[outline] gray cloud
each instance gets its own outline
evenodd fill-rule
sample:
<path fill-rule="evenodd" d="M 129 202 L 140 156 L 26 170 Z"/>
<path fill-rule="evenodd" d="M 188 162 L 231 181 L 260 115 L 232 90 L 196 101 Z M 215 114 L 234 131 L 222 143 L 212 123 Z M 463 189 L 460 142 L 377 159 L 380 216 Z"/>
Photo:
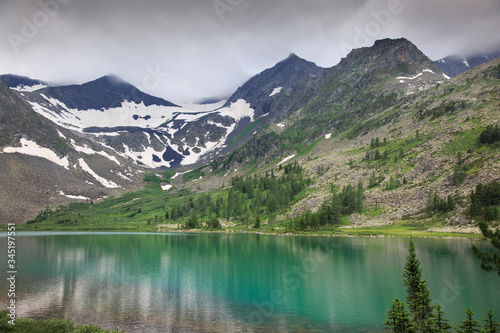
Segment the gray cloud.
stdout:
<path fill-rule="evenodd" d="M 418 0 L 358 0 L 354 1 L 326 0 L 143 0 L 2 0 L 0 4 L 0 73 L 14 73 L 61 83 L 81 83 L 112 72 L 137 86 L 141 86 L 149 93 L 178 102 L 196 98 L 228 95 L 251 76 L 283 59 L 291 52 L 325 67 L 335 65 L 351 47 L 369 46 L 377 39 L 388 37 L 407 37 L 431 58 L 435 59 L 457 52 L 466 53 L 500 43 L 500 3 L 496 0 Z M 151 72 L 160 72 L 153 81 Z"/>

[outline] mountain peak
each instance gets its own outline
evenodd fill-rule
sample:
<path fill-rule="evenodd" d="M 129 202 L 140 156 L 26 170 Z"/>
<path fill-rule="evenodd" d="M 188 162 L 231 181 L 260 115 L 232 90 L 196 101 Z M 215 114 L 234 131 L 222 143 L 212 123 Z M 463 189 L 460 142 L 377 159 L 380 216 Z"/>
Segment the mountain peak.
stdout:
<path fill-rule="evenodd" d="M 146 106 L 155 105 L 177 107 L 177 105 L 163 99 L 149 95 L 141 91 L 131 84 L 125 81 L 116 75 L 110 74 L 80 85 L 75 85 L 46 88 L 46 93 L 50 96 L 59 100 L 69 107 L 81 110 L 98 109 L 105 109 L 119 106 L 125 101 L 134 102 L 138 104 L 142 103 Z"/>
<path fill-rule="evenodd" d="M 96 85 L 101 87 L 102 88 L 106 89 L 120 87 L 133 87 L 131 84 L 122 79 L 118 76 L 114 74 L 109 74 L 83 84 L 82 86 L 94 86 Z"/>
<path fill-rule="evenodd" d="M 121 84 L 125 83 L 128 84 L 128 82 L 127 82 L 115 74 L 110 74 L 103 76 L 93 81 L 104 81 L 108 82 L 112 84 Z"/>
<path fill-rule="evenodd" d="M 399 70 L 403 74 L 415 75 L 424 69 L 429 69 L 440 75 L 442 73 L 427 56 L 421 51 L 410 41 L 404 38 L 394 39 L 388 39 L 377 40 L 372 47 L 365 47 L 353 50 L 339 63 L 339 68 L 346 68 L 358 65 L 362 65 L 377 68 L 384 71 L 391 70 Z"/>
<path fill-rule="evenodd" d="M 373 46 L 375 48 L 392 47 L 404 45 L 407 45 L 416 46 L 406 38 L 398 38 L 396 39 L 386 38 L 384 39 L 376 40 Z"/>

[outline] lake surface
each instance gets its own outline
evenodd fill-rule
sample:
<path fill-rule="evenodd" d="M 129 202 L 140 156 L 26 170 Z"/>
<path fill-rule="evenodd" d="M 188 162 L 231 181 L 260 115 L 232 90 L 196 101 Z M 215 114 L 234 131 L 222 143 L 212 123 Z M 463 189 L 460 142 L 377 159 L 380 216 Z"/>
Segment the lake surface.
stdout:
<path fill-rule="evenodd" d="M 78 323 L 95 323 L 107 328 L 118 328 L 134 332 L 284 332 L 301 330 L 315 332 L 381 332 L 385 314 L 393 297 L 406 298 L 402 282 L 402 272 L 407 253 L 408 239 L 398 238 L 279 237 L 248 234 L 141 234 L 119 233 L 29 233 L 17 233 L 17 313 L 21 316 L 35 318 L 54 316 L 71 318 Z M 442 304 L 452 324 L 458 325 L 467 306 L 471 306 L 478 319 L 484 318 L 489 307 L 494 310 L 496 320 L 500 321 L 500 277 L 494 273 L 486 274 L 472 254 L 470 241 L 447 239 L 415 239 L 417 254 L 422 263 L 434 301 Z M 1 276 L 6 276 L 7 268 L 6 234 L 0 235 Z M 7 307 L 7 280 L 3 277 L 0 281 L 0 306 Z M 490 248 L 489 243 L 479 242 L 480 248 Z"/>

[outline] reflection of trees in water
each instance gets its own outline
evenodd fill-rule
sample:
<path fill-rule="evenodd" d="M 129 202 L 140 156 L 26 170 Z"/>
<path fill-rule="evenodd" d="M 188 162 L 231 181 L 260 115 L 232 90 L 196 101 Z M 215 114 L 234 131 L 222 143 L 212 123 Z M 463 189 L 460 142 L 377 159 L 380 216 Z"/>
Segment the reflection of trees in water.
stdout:
<path fill-rule="evenodd" d="M 154 235 L 108 234 L 110 235 L 21 237 L 19 260 L 23 292 L 20 299 L 22 313 L 31 316 L 64 315 L 80 323 L 93 322 L 109 327 L 115 327 L 122 322 L 131 327 L 143 325 L 167 327 L 167 331 L 188 331 L 197 327 L 212 327 L 214 331 L 230 331 L 247 327 L 249 314 L 259 310 L 254 303 L 263 304 L 272 299 L 272 293 L 278 291 L 284 294 L 280 303 L 273 303 L 274 309 L 264 319 L 261 327 L 270 327 L 278 322 L 287 327 L 327 324 L 349 319 L 346 313 L 362 312 L 369 325 L 379 328 L 383 314 L 393 296 L 401 289 L 401 272 L 407 251 L 407 239 L 304 237 L 282 237 L 247 234 L 239 235 L 209 234 Z M 477 281 L 473 270 L 474 262 L 469 242 L 461 240 L 434 240 L 416 239 L 417 251 L 438 294 L 445 277 L 452 282 L 459 269 L 465 281 Z M 357 325 L 361 321 L 353 319 L 351 325 Z M 458 304 L 471 301 L 457 299 Z"/>

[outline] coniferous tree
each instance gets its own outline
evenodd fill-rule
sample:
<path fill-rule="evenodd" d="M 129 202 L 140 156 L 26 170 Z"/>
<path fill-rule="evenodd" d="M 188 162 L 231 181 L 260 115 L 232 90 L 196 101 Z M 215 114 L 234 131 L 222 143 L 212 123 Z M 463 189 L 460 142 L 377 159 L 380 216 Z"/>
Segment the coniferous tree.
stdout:
<path fill-rule="evenodd" d="M 427 286 L 427 282 L 423 277 L 419 259 L 417 259 L 413 240 L 410 238 L 409 251 L 403 273 L 403 286 L 405 286 L 407 291 L 407 301 L 413 322 L 418 331 L 427 331 L 432 322 L 433 316 L 433 307 L 431 304 L 430 292 Z"/>
<path fill-rule="evenodd" d="M 312 214 L 311 219 L 310 225 L 312 229 L 317 230 L 320 225 L 319 216 L 318 214 Z"/>
<path fill-rule="evenodd" d="M 441 305 L 437 304 L 435 308 L 436 312 L 434 318 L 434 323 L 432 331 L 437 333 L 448 332 L 452 327 L 453 326 L 449 325 L 449 321 L 443 317 L 445 313 L 442 309 Z"/>
<path fill-rule="evenodd" d="M 210 229 L 220 229 L 221 227 L 221 225 L 218 218 L 214 217 L 207 223 L 207 227 Z"/>
<path fill-rule="evenodd" d="M 466 317 L 462 320 L 462 324 L 459 325 L 457 331 L 461 333 L 470 333 L 479 332 L 478 326 L 479 328 L 480 326 L 478 322 L 478 321 L 473 319 L 474 311 L 473 313 L 471 309 L 469 306 L 465 312 L 466 313 Z"/>
<path fill-rule="evenodd" d="M 487 313 L 488 318 L 487 319 L 483 319 L 484 323 L 481 330 L 481 333 L 496 333 L 500 329 L 500 325 L 499 323 L 494 321 L 493 318 L 493 311 L 490 309 Z"/>
<path fill-rule="evenodd" d="M 253 227 L 258 229 L 259 228 L 260 228 L 261 223 L 259 215 L 258 217 L 257 215 L 254 226 Z"/>
<path fill-rule="evenodd" d="M 481 251 L 475 246 L 472 246 L 473 251 L 476 256 L 481 262 L 481 268 L 487 272 L 496 271 L 500 276 L 500 251 L 500 232 L 500 228 L 495 231 L 491 230 L 486 223 L 482 222 L 479 225 L 479 226 L 483 234 L 498 251 L 497 252 Z"/>
<path fill-rule="evenodd" d="M 414 328 L 412 324 L 408 310 L 405 309 L 405 304 L 397 298 L 394 298 L 388 311 L 385 315 L 386 318 L 384 322 L 385 328 L 387 330 L 391 330 L 391 332 L 400 333 L 404 333 L 415 332 Z"/>

